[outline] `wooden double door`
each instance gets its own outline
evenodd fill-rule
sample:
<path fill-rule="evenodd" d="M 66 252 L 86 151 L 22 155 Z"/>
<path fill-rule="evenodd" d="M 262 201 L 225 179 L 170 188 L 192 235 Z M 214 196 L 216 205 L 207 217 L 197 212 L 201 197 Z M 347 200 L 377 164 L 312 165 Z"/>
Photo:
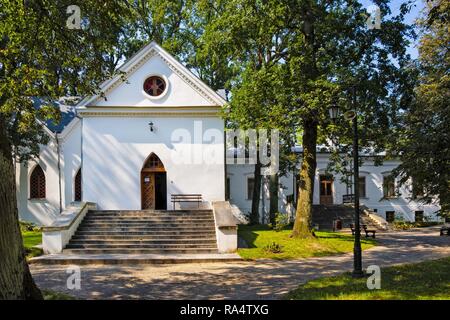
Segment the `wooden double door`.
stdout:
<path fill-rule="evenodd" d="M 146 161 L 141 172 L 141 206 L 144 211 L 146 209 L 167 210 L 167 192 L 166 173 L 163 164 L 156 155 L 152 154 Z"/>
<path fill-rule="evenodd" d="M 165 210 L 167 207 L 167 203 L 166 172 L 142 172 L 141 175 L 142 204 L 142 210 L 149 209 Z"/>

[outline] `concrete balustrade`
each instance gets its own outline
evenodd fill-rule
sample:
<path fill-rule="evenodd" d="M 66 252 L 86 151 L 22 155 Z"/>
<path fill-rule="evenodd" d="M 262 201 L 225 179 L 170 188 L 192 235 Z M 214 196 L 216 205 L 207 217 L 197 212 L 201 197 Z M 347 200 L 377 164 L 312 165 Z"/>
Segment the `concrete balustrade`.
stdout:
<path fill-rule="evenodd" d="M 58 216 L 56 220 L 53 221 L 51 225 L 43 227 L 42 240 L 44 253 L 49 254 L 61 253 L 62 251 L 73 235 L 89 210 L 96 210 L 96 204 L 88 202 L 73 202 Z"/>

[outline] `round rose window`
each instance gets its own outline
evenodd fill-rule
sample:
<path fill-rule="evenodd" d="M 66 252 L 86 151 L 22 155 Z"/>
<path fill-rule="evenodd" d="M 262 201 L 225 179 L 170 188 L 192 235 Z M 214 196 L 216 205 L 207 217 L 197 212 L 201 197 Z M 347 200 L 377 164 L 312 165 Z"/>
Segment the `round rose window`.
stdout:
<path fill-rule="evenodd" d="M 144 81 L 143 89 L 148 95 L 156 97 L 162 94 L 166 88 L 166 84 L 164 80 L 160 77 L 156 76 L 151 76 Z"/>

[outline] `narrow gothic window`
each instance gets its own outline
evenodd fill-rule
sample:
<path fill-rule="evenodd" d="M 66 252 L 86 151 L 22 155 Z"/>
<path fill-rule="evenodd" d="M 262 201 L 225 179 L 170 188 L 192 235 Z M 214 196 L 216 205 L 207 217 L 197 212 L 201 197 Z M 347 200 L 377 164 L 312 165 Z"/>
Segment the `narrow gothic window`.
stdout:
<path fill-rule="evenodd" d="M 33 170 L 30 177 L 30 199 L 42 199 L 46 198 L 46 188 L 45 175 L 42 169 L 38 164 Z"/>
<path fill-rule="evenodd" d="M 82 186 L 81 179 L 81 168 L 80 168 L 77 173 L 75 177 L 74 186 L 74 201 L 81 201 L 82 197 L 82 191 L 81 184 Z"/>

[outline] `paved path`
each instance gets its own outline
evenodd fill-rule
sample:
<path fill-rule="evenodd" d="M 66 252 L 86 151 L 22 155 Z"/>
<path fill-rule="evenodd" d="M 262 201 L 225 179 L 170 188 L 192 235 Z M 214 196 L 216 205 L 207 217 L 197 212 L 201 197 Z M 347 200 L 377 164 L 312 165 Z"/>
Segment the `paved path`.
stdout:
<path fill-rule="evenodd" d="M 352 269 L 352 254 L 335 256 L 286 261 L 260 260 L 255 262 L 199 263 L 195 264 L 151 265 L 81 266 L 81 291 L 71 291 L 66 289 L 66 266 L 50 265 L 30 265 L 35 280 L 40 287 L 67 293 L 83 299 L 247 299 L 278 299 L 298 285 L 315 278 L 338 274 Z M 363 252 L 364 266 L 375 264 L 382 266 L 427 260 L 450 256 L 450 237 L 439 237 L 436 227 L 431 229 L 379 234 L 379 246 Z"/>

